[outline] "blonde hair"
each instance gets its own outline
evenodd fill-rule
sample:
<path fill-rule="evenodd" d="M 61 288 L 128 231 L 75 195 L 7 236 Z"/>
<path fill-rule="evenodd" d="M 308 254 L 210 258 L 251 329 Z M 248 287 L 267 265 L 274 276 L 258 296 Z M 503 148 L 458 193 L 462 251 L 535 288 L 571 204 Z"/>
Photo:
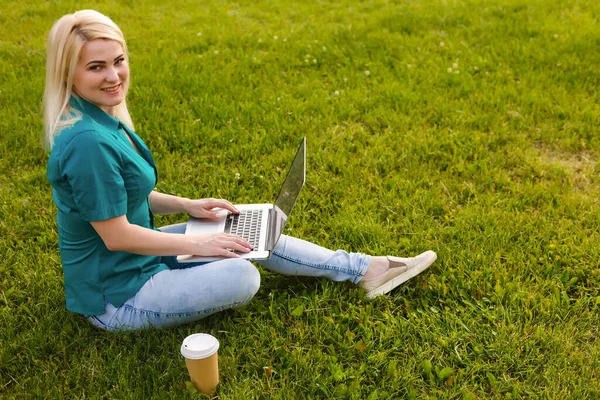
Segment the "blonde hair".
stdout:
<path fill-rule="evenodd" d="M 54 143 L 54 138 L 60 131 L 81 119 L 81 113 L 69 106 L 69 102 L 73 92 L 73 79 L 82 48 L 86 42 L 98 39 L 114 40 L 120 44 L 127 55 L 127 50 L 125 40 L 122 32 L 116 24 L 108 17 L 96 11 L 90 10 L 82 10 L 74 13 L 65 15 L 56 21 L 49 33 L 47 45 L 46 78 L 43 106 L 44 116 L 44 140 L 47 148 L 51 149 Z M 133 130 L 133 125 L 125 100 L 115 108 L 115 117 Z"/>

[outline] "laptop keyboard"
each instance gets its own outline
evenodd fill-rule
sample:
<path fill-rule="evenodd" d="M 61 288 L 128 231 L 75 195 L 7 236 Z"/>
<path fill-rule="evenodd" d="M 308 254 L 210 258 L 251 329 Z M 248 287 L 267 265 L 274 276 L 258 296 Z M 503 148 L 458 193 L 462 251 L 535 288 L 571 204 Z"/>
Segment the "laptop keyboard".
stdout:
<path fill-rule="evenodd" d="M 255 249 L 258 249 L 260 229 L 263 211 L 261 210 L 241 210 L 239 214 L 229 214 L 227 217 L 225 227 L 225 232 L 239 236 L 246 240 L 253 245 Z"/>

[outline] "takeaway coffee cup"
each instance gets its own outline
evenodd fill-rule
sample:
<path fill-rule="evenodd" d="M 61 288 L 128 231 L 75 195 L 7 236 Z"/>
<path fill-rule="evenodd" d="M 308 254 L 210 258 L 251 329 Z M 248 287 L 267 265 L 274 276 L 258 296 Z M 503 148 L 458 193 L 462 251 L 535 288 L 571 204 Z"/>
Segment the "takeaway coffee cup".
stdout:
<path fill-rule="evenodd" d="M 201 392 L 209 395 L 213 393 L 219 382 L 218 363 L 218 353 L 219 343 L 217 339 L 209 334 L 200 333 L 188 336 L 183 341 L 181 347 L 181 353 L 185 358 L 186 365 L 191 379 L 196 388 Z"/>

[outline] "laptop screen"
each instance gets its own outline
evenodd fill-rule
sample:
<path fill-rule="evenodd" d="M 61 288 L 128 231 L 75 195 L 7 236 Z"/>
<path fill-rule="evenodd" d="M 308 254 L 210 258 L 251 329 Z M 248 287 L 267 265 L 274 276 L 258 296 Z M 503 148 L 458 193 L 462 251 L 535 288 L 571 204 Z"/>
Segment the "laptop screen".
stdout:
<path fill-rule="evenodd" d="M 269 231 L 267 237 L 266 249 L 272 251 L 280 237 L 284 227 L 303 186 L 305 182 L 306 160 L 306 138 L 303 138 L 290 168 L 276 200 L 272 211 L 270 217 Z"/>
<path fill-rule="evenodd" d="M 298 150 L 275 202 L 275 206 L 279 208 L 284 213 L 286 217 L 289 216 L 305 182 L 306 168 L 306 138 L 303 138 Z"/>

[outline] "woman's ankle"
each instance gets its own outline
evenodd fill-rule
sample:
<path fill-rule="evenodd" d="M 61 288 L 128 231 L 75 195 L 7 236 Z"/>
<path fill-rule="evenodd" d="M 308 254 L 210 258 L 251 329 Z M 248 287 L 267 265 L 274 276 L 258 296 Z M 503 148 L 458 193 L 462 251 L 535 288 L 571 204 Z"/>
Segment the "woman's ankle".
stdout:
<path fill-rule="evenodd" d="M 386 257 L 371 257 L 371 261 L 367 270 L 363 278 L 364 279 L 370 279 L 381 275 L 386 272 L 389 268 L 389 262 Z"/>

